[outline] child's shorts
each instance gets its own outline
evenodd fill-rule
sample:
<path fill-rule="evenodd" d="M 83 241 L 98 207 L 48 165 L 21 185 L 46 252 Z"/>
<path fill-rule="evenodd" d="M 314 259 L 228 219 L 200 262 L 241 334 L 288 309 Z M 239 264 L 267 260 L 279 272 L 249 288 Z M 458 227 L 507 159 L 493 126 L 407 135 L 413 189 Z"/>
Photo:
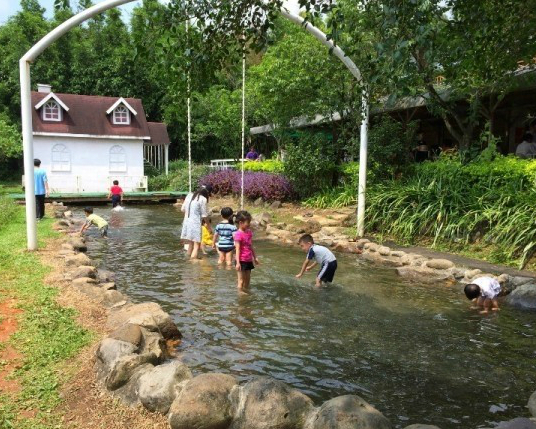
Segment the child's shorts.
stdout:
<path fill-rule="evenodd" d="M 337 269 L 337 260 L 330 262 L 322 265 L 321 269 L 318 274 L 317 278 L 324 282 L 329 282 L 330 284 L 333 280 L 335 273 Z"/>
<path fill-rule="evenodd" d="M 240 261 L 241 269 L 241 271 L 250 271 L 255 268 L 253 262 L 251 261 L 246 262 L 242 261 Z"/>
<path fill-rule="evenodd" d="M 99 229 L 99 231 L 102 237 L 107 237 L 108 235 L 108 225 L 104 226 L 104 227 Z"/>
<path fill-rule="evenodd" d="M 223 253 L 227 253 L 231 252 L 235 250 L 235 247 L 218 247 L 218 250 Z"/>
<path fill-rule="evenodd" d="M 121 200 L 121 196 L 116 194 L 117 195 L 112 195 L 111 202 L 112 200 L 112 208 L 114 208 L 120 205 Z"/>

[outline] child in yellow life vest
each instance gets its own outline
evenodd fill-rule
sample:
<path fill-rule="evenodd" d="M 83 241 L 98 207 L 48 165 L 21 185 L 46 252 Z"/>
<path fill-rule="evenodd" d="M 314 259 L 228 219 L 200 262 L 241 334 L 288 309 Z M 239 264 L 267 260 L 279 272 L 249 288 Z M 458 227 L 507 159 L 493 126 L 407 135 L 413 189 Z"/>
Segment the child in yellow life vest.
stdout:
<path fill-rule="evenodd" d="M 207 255 L 206 247 L 211 248 L 213 247 L 213 237 L 211 233 L 207 227 L 206 224 L 205 220 L 203 218 L 202 223 L 202 250 L 203 254 Z M 210 219 L 208 222 L 211 223 Z"/>

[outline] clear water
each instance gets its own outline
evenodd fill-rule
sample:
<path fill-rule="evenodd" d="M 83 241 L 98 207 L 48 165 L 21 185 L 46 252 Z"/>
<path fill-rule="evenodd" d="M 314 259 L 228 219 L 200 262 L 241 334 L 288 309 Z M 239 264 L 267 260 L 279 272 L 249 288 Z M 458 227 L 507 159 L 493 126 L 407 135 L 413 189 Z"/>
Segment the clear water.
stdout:
<path fill-rule="evenodd" d="M 536 345 L 534 334 L 536 315 L 503 306 L 501 313 L 483 317 L 470 310 L 459 286 L 423 285 L 402 281 L 391 269 L 374 266 L 351 255 L 339 255 L 339 268 L 334 285 L 324 290 L 313 289 L 313 275 L 299 282 L 294 277 L 304 258 L 301 250 L 258 240 L 255 244 L 262 264 L 253 271 L 251 294 L 241 296 L 236 291 L 236 272 L 218 267 L 214 255 L 196 263 L 186 260 L 179 239 L 181 217 L 171 206 L 139 206 L 114 215 L 107 209 L 98 210 L 111 222 L 110 239 L 91 241 L 89 253 L 102 267 L 116 272 L 118 288 L 136 301 L 152 300 L 160 303 L 174 318 L 185 337 L 178 352 L 194 372 L 215 371 L 231 373 L 243 381 L 254 375 L 268 375 L 287 382 L 312 397 L 317 403 L 338 395 L 353 393 L 360 395 L 384 413 L 398 429 L 412 423 L 435 423 L 443 429 L 489 427 L 500 421 L 528 414 L 525 406 L 529 396 L 536 388 Z"/>

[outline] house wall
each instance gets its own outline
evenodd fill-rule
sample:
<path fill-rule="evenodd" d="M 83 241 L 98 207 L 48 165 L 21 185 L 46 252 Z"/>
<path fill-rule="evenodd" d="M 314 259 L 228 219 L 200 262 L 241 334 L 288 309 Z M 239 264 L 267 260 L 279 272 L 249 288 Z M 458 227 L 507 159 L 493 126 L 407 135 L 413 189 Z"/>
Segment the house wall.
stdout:
<path fill-rule="evenodd" d="M 69 137 L 34 136 L 34 157 L 42 160 L 42 166 L 47 172 L 51 192 L 75 193 L 90 192 L 106 192 L 109 188 L 111 181 L 117 179 L 125 192 L 138 190 L 144 175 L 143 140 L 107 139 L 100 139 Z M 61 163 L 63 171 L 54 171 L 53 166 L 53 148 L 59 144 L 64 145 L 68 152 L 69 164 L 65 161 Z M 123 147 L 123 155 L 115 158 L 115 170 L 121 170 L 121 159 L 125 161 L 126 171 L 111 171 L 110 151 L 113 146 Z M 59 156 L 56 151 L 55 164 L 57 170 Z M 64 154 L 60 159 L 64 160 L 68 157 Z"/>

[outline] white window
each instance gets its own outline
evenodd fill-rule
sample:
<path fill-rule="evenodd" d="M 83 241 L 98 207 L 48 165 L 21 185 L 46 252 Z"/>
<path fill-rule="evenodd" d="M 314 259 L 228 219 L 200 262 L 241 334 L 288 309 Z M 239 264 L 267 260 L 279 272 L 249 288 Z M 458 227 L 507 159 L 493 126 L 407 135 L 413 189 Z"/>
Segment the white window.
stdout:
<path fill-rule="evenodd" d="M 68 149 L 65 145 L 61 144 L 55 144 L 52 149 L 52 171 L 65 172 L 71 170 L 70 153 Z"/>
<path fill-rule="evenodd" d="M 52 100 L 49 101 L 44 104 L 43 109 L 43 120 L 48 121 L 61 121 L 62 119 L 61 108 L 57 102 Z"/>
<path fill-rule="evenodd" d="M 126 125 L 130 124 L 130 113 L 128 109 L 124 106 L 118 106 L 113 112 L 113 123 L 116 124 L 122 124 Z"/>
<path fill-rule="evenodd" d="M 126 156 L 124 148 L 118 145 L 116 145 L 110 148 L 110 155 L 109 168 L 110 172 L 127 172 L 127 167 Z"/>

